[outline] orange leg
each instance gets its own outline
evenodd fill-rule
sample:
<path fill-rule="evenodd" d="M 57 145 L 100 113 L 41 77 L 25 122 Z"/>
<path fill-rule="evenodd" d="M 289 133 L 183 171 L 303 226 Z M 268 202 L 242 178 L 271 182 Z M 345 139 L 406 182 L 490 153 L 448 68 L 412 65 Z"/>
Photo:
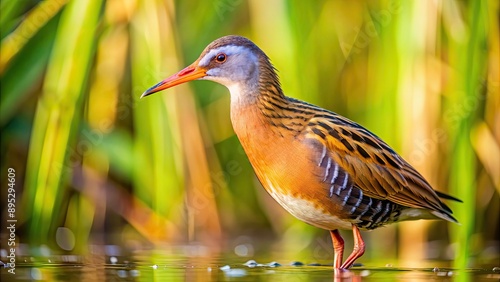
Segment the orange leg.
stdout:
<path fill-rule="evenodd" d="M 354 247 L 352 252 L 346 260 L 342 265 L 341 268 L 343 269 L 347 269 L 351 267 L 355 260 L 362 256 L 364 254 L 365 248 L 365 244 L 361 236 L 359 229 L 354 225 L 352 225 L 352 227 L 354 238 Z"/>
<path fill-rule="evenodd" d="M 337 229 L 330 231 L 331 236 L 333 244 L 334 252 L 334 263 L 333 267 L 336 269 L 340 269 L 342 264 L 343 255 L 344 247 L 344 241 L 339 232 Z"/>

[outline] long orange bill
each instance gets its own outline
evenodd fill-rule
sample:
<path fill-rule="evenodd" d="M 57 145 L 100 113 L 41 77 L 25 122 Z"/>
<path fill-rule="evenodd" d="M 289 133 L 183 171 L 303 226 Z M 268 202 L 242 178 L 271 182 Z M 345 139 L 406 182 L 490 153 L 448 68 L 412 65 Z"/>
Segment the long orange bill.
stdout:
<path fill-rule="evenodd" d="M 206 70 L 202 68 L 196 66 L 193 64 L 175 74 L 169 77 L 150 88 L 143 93 L 140 98 L 141 98 L 171 87 L 187 82 L 201 78 L 206 76 Z"/>

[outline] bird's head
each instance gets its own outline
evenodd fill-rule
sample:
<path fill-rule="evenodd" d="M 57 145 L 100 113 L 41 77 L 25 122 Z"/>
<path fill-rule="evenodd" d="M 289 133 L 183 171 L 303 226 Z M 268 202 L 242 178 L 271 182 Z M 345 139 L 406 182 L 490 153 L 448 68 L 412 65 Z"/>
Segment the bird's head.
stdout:
<path fill-rule="evenodd" d="M 244 37 L 231 35 L 220 38 L 208 45 L 197 60 L 193 63 L 177 73 L 169 77 L 150 88 L 142 94 L 141 98 L 165 89 L 193 80 L 211 80 L 226 86 L 232 94 L 251 93 L 258 93 L 260 79 L 264 73 L 270 72 L 272 78 L 277 78 L 274 69 L 270 63 L 268 58 L 253 42 Z"/>

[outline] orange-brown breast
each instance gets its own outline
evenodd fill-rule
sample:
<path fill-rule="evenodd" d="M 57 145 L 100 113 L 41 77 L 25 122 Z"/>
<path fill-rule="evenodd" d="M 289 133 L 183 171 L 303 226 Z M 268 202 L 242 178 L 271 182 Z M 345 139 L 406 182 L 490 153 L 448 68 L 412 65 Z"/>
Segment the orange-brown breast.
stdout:
<path fill-rule="evenodd" d="M 234 129 L 262 185 L 271 196 L 290 213 L 299 219 L 317 227 L 330 230 L 339 228 L 346 229 L 351 228 L 351 224 L 348 220 L 348 215 L 342 212 L 342 206 L 338 199 L 329 197 L 329 186 L 321 181 L 321 173 L 317 165 L 313 160 L 322 152 L 316 152 L 314 147 L 308 145 L 301 136 L 293 136 L 290 132 L 279 127 L 268 123 L 256 107 L 249 106 L 232 111 L 232 120 Z"/>

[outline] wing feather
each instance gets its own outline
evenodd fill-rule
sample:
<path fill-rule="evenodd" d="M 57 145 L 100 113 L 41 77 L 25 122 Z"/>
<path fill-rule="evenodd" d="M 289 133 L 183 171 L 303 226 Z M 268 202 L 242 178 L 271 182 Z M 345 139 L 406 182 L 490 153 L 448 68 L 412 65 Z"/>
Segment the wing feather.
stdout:
<path fill-rule="evenodd" d="M 307 138 L 313 138 L 319 141 L 327 150 L 327 155 L 344 171 L 348 173 L 352 183 L 360 188 L 366 195 L 376 199 L 386 199 L 401 205 L 414 208 L 424 208 L 443 213 L 448 216 L 451 211 L 438 197 L 443 193 L 437 194 L 426 180 L 408 163 L 383 141 L 375 135 L 358 124 L 331 112 L 324 112 L 320 115 L 316 115 L 308 121 L 308 125 L 303 131 Z"/>

